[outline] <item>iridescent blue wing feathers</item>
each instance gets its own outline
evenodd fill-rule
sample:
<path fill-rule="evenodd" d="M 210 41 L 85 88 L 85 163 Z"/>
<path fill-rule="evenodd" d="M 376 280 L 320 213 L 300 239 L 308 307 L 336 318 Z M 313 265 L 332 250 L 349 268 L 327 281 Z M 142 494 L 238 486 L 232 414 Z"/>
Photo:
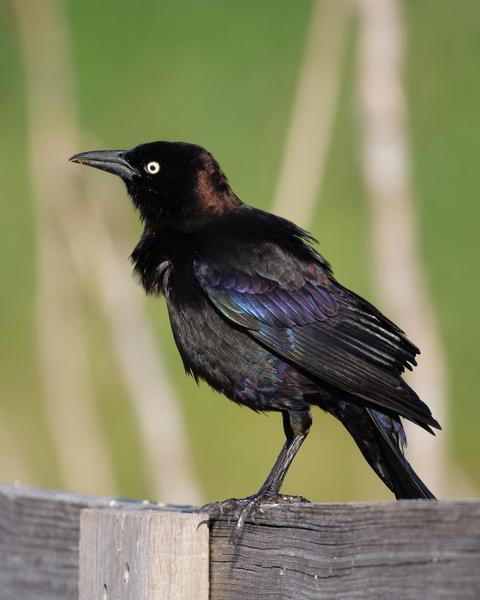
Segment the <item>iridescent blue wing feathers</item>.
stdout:
<path fill-rule="evenodd" d="M 312 377 L 332 385 L 353 395 L 366 402 L 400 414 L 426 428 L 438 426 L 427 407 L 401 378 L 404 369 L 416 364 L 415 359 L 418 350 L 406 337 L 403 332 L 369 303 L 336 282 L 324 260 L 297 236 L 298 247 L 284 248 L 269 240 L 262 242 L 256 241 L 255 252 L 250 254 L 243 247 L 241 255 L 233 250 L 218 256 L 211 247 L 195 260 L 195 271 L 199 284 L 217 309 L 227 318 L 246 330 L 262 344 Z"/>

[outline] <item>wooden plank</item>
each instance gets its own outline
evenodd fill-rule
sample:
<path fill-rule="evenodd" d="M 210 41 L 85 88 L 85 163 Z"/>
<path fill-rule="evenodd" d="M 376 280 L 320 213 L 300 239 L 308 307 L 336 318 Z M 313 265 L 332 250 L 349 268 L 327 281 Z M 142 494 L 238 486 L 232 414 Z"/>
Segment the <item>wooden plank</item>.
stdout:
<path fill-rule="evenodd" d="M 77 600 L 79 522 L 81 509 L 87 506 L 97 506 L 108 505 L 110 499 L 105 499 L 9 486 L 0 486 L 0 600 Z"/>
<path fill-rule="evenodd" d="M 452 502 L 402 501 L 397 503 L 279 506 L 266 507 L 255 525 L 247 523 L 241 544 L 235 549 L 228 540 L 232 525 L 226 517 L 212 523 L 210 568 L 211 600 L 242 600 L 249 598 L 292 600 L 350 600 L 440 600 L 478 600 L 480 596 L 480 505 L 478 501 Z"/>
<path fill-rule="evenodd" d="M 209 548 L 208 515 L 181 512 L 116 510 L 97 509 L 83 511 L 81 517 L 80 552 L 80 600 L 209 600 Z"/>
<path fill-rule="evenodd" d="M 388 503 L 284 506 L 266 506 L 255 524 L 247 523 L 242 541 L 236 548 L 228 541 L 234 522 L 224 517 L 210 520 L 210 600 L 238 600 L 248 598 L 261 598 L 285 600 L 342 599 L 435 600 L 440 599 L 471 600 L 480 598 L 480 501 L 452 502 L 401 501 Z M 103 507 L 106 513 L 129 513 L 126 519 L 139 519 L 142 524 L 134 526 L 146 535 L 149 530 L 158 544 L 149 541 L 150 554 L 144 553 L 154 580 L 168 563 L 157 557 L 174 541 L 173 528 L 170 540 L 163 541 L 164 533 L 157 533 L 156 517 L 161 518 L 166 511 L 189 511 L 186 507 L 163 507 L 135 502 L 117 502 L 109 498 L 96 498 L 0 485 L 0 600 L 78 600 L 80 514 L 82 510 Z M 117 545 L 110 559 L 119 565 L 115 581 L 120 584 L 124 576 L 134 585 L 135 555 L 126 576 L 124 561 L 114 557 L 126 551 Z M 106 600 L 121 599 L 112 583 Z M 87 600 L 104 600 L 96 586 L 96 593 Z M 198 600 L 205 591 L 200 587 L 191 598 Z M 92 547 L 87 543 L 88 560 L 92 560 Z M 134 545 L 128 542 L 125 547 L 131 552 Z M 200 562 L 205 566 L 205 555 L 201 553 Z M 133 594 L 129 597 L 139 600 L 142 596 Z M 187 600 L 190 592 L 182 591 Z M 144 519 L 155 521 L 145 525 Z"/>

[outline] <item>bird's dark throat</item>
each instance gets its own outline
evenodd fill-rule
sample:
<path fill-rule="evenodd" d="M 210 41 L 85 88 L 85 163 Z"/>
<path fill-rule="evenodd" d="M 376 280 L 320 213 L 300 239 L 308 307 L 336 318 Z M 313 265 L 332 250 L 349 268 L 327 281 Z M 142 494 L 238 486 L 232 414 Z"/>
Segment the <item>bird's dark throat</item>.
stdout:
<path fill-rule="evenodd" d="M 169 273 L 170 266 L 191 244 L 194 234 L 170 230 L 166 227 L 146 225 L 140 240 L 130 257 L 135 273 L 148 295 L 161 295 L 165 293 L 164 286 Z"/>

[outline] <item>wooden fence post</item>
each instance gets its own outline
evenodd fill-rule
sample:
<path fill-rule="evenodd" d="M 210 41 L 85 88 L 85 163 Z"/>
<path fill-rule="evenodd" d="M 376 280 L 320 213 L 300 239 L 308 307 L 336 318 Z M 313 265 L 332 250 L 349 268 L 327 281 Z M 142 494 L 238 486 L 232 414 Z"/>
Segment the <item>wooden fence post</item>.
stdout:
<path fill-rule="evenodd" d="M 241 600 L 261 598 L 284 600 L 439 600 L 480 600 L 480 501 L 438 501 L 410 500 L 394 502 L 331 504 L 265 505 L 253 522 L 247 521 L 241 538 L 236 546 L 230 541 L 235 518 L 228 514 L 206 517 L 191 507 L 177 507 L 11 486 L 0 485 L 0 600 L 80 600 L 100 600 Z"/>
<path fill-rule="evenodd" d="M 81 512 L 80 527 L 79 600 L 209 600 L 209 546 L 208 515 L 167 511 L 117 509 L 88 509 Z"/>

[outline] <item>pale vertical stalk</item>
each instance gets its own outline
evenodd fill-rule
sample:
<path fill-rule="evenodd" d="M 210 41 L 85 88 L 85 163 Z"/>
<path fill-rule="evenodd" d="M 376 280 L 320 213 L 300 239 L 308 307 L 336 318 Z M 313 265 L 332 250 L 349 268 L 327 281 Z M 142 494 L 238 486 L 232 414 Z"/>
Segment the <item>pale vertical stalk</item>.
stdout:
<path fill-rule="evenodd" d="M 147 316 L 141 290 L 135 284 L 124 256 L 117 249 L 114 237 L 107 225 L 108 220 L 114 220 L 114 214 L 108 215 L 108 207 L 114 206 L 118 212 L 120 199 L 111 200 L 112 189 L 111 180 L 98 174 L 83 171 L 87 186 L 87 212 L 83 236 L 76 235 L 76 216 L 64 222 L 64 226 L 75 266 L 86 288 L 94 278 L 98 290 L 112 339 L 115 353 L 140 426 L 142 443 L 153 494 L 165 501 L 198 504 L 201 500 L 201 493 L 193 467 L 186 428 L 181 410 L 181 406 Z M 90 268 L 85 270 L 86 263 Z"/>
<path fill-rule="evenodd" d="M 64 485 L 71 489 L 94 492 L 113 493 L 115 486 L 108 448 L 98 418 L 88 366 L 88 352 L 83 311 L 71 265 L 63 245 L 56 218 L 70 204 L 80 203 L 80 199 L 65 163 L 65 157 L 78 146 L 74 121 L 72 69 L 67 27 L 60 3 L 49 0 L 12 0 L 17 20 L 20 41 L 25 66 L 29 124 L 29 156 L 32 190 L 35 206 L 37 241 L 36 255 L 37 267 L 37 292 L 35 303 L 37 350 L 49 425 Z"/>
<path fill-rule="evenodd" d="M 327 156 L 332 134 L 340 85 L 343 59 L 347 45 L 348 32 L 352 21 L 352 2 L 348 0 L 314 0 L 310 26 L 293 109 L 280 171 L 280 176 L 273 205 L 273 211 L 305 227 L 311 223 L 321 187 Z"/>
<path fill-rule="evenodd" d="M 155 494 L 168 495 L 168 500 L 198 502 L 200 494 L 194 475 L 180 406 L 152 334 L 144 306 L 133 292 L 134 286 L 128 275 L 128 267 L 120 264 L 114 249 L 112 237 L 102 220 L 102 213 L 93 205 L 105 199 L 107 186 L 83 199 L 72 179 L 76 170 L 65 161 L 80 146 L 73 101 L 72 69 L 66 24 L 58 6 L 49 0 L 43 0 L 30 6 L 28 0 L 14 0 L 20 26 L 26 64 L 30 103 L 30 148 L 37 216 L 41 234 L 39 240 L 39 297 L 38 302 L 39 352 L 46 389 L 52 434 L 68 486 L 105 493 L 113 486 L 107 462 L 108 454 L 97 422 L 86 370 L 87 358 L 76 279 L 80 274 L 82 287 L 90 294 L 95 280 L 99 287 L 100 297 L 111 332 L 115 351 L 143 433 L 142 441 Z M 77 474 L 84 473 L 89 481 L 73 479 L 73 468 Z"/>
<path fill-rule="evenodd" d="M 418 367 L 410 378 L 412 385 L 432 410 L 434 416 L 445 428 L 448 419 L 447 408 L 446 362 L 437 325 L 434 307 L 429 294 L 418 235 L 418 226 L 414 210 L 407 135 L 407 112 L 402 80 L 404 43 L 399 0 L 358 0 L 359 18 L 358 77 L 357 77 L 361 127 L 362 160 L 370 205 L 375 286 L 380 300 L 389 315 L 404 328 L 422 351 Z M 416 426 L 408 425 L 409 453 L 412 463 L 434 492 L 441 495 L 453 491 L 448 486 L 447 472 L 448 460 L 445 432 L 433 438 Z"/>
<path fill-rule="evenodd" d="M 0 482 L 30 483 L 31 485 L 34 482 L 32 473 L 20 452 L 16 438 L 5 422 L 3 415 L 0 415 Z"/>

